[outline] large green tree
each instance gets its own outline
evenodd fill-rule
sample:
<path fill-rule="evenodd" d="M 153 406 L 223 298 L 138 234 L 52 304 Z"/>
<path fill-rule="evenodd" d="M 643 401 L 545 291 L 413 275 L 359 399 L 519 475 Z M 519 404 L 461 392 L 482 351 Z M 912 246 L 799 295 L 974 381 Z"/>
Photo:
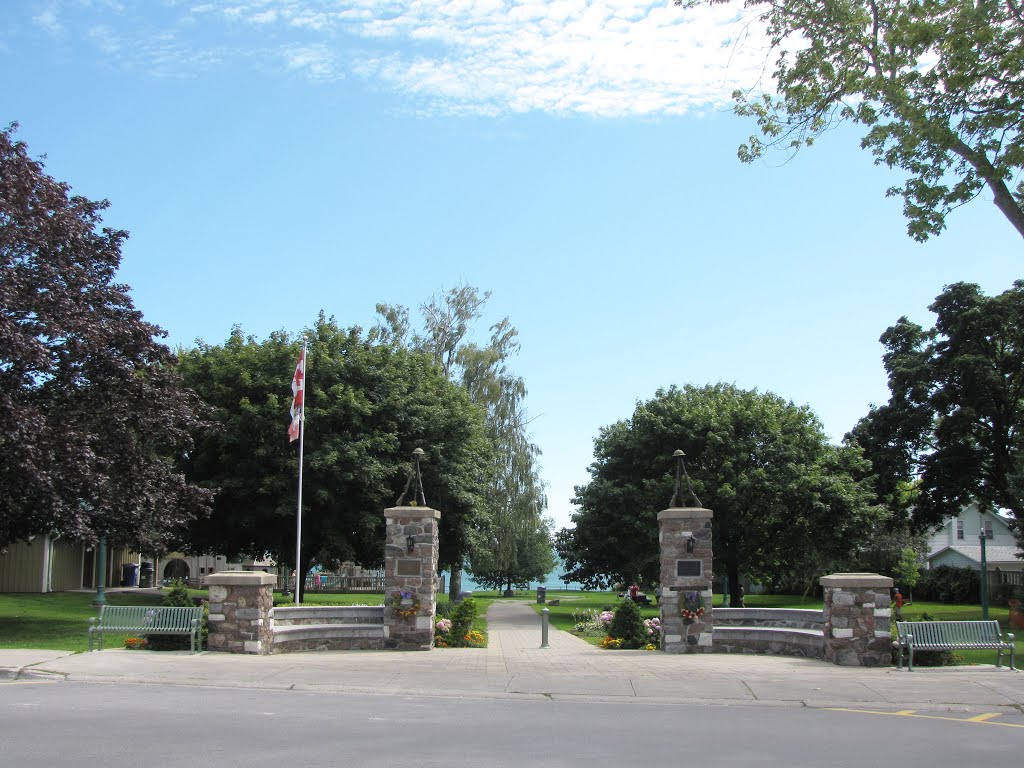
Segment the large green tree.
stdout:
<path fill-rule="evenodd" d="M 475 581 L 483 587 L 493 589 L 504 589 L 509 596 L 517 586 L 526 586 L 530 581 L 542 581 L 556 566 L 552 542 L 553 521 L 549 518 L 540 517 L 535 511 L 527 510 L 501 520 L 501 525 L 493 525 L 483 534 L 494 536 L 488 546 L 475 546 L 469 570 Z"/>
<path fill-rule="evenodd" d="M 136 311 L 126 286 L 115 282 L 126 232 L 102 226 L 102 213 L 108 203 L 70 194 L 70 187 L 46 174 L 42 163 L 29 157 L 26 144 L 14 139 L 14 126 L 0 132 L 0 547 L 33 534 L 54 534 L 91 543 L 100 538 L 153 552 L 162 552 L 176 529 L 207 510 L 210 493 L 185 481 L 176 461 L 191 447 L 191 433 L 202 428 L 201 402 L 178 383 L 169 348 L 155 340 L 165 334 Z"/>
<path fill-rule="evenodd" d="M 735 91 L 737 114 L 755 117 L 761 132 L 738 150 L 741 160 L 751 162 L 773 146 L 790 152 L 810 145 L 822 133 L 845 121 L 860 124 L 866 129 L 860 144 L 874 155 L 875 162 L 904 171 L 907 180 L 887 193 L 902 196 L 909 235 L 920 242 L 943 230 L 947 214 L 987 190 L 1003 217 L 1024 237 L 1024 151 L 1021 128 L 1024 117 L 1024 9 L 1018 0 L 747 0 L 743 5 L 757 12 L 767 29 L 775 60 L 772 82 L 762 91 Z M 677 5 L 692 6 L 731 0 L 676 0 Z"/>
<path fill-rule="evenodd" d="M 854 473 L 865 473 L 864 461 L 856 448 L 831 446 L 815 414 L 773 395 L 719 384 L 659 390 L 651 400 L 638 404 L 631 418 L 604 427 L 595 441 L 595 459 L 590 468 L 591 482 L 577 489 L 575 527 L 559 532 L 556 546 L 568 569 L 567 577 L 594 586 L 636 579 L 648 584 L 659 579 L 658 512 L 668 506 L 673 496 L 676 468 L 673 451 L 683 449 L 696 500 L 687 496 L 687 504 L 700 503 L 714 512 L 713 539 L 716 572 L 725 573 L 736 601 L 741 575 L 772 582 L 782 577 L 811 578 L 848 559 L 849 555 L 869 540 L 884 511 L 869 504 L 870 487 Z"/>
<path fill-rule="evenodd" d="M 348 559 L 369 565 L 383 562 L 384 509 L 393 506 L 406 482 L 414 448 L 424 449 L 423 480 L 427 500 L 444 510 L 440 525 L 440 561 L 458 558 L 476 521 L 490 459 L 481 410 L 470 403 L 465 391 L 448 381 L 428 355 L 368 340 L 359 329 L 342 329 L 323 315 L 309 332 L 304 445 L 302 573 L 314 562 L 329 565 Z M 192 527 L 191 547 L 235 554 L 269 554 L 282 562 L 294 562 L 296 521 L 298 444 L 287 441 L 289 382 L 298 355 L 299 341 L 281 332 L 261 342 L 235 331 L 223 346 L 201 345 L 180 355 L 185 380 L 215 409 L 221 431 L 199 443 L 189 459 L 189 475 L 218 490 L 213 516 Z"/>
<path fill-rule="evenodd" d="M 491 294 L 464 284 L 432 297 L 420 307 L 424 328 L 422 332 L 410 330 L 409 311 L 402 306 L 377 305 L 380 322 L 374 332 L 379 338 L 431 354 L 448 378 L 460 384 L 485 414 L 486 432 L 492 449 L 485 506 L 478 519 L 479 524 L 463 556 L 473 573 L 535 573 L 540 564 L 552 560 L 550 534 L 542 516 L 547 503 L 540 474 L 540 449 L 529 439 L 525 381 L 510 369 L 510 360 L 519 352 L 518 333 L 506 317 L 491 326 L 488 344 L 480 345 L 470 340 L 473 328 Z M 452 563 L 451 595 L 456 595 L 461 588 L 460 570 L 462 562 Z M 540 573 L 516 581 L 543 577 Z M 546 545 L 548 553 L 534 552 Z"/>
<path fill-rule="evenodd" d="M 888 403 L 871 409 L 848 436 L 859 444 L 875 467 L 878 495 L 898 511 L 902 508 L 899 491 L 913 479 L 911 522 L 916 530 L 925 530 L 974 500 L 983 511 L 1010 510 L 1018 525 L 1024 514 L 1024 299 L 1024 281 L 1016 281 L 1011 289 L 994 297 L 985 296 L 976 284 L 958 283 L 946 287 L 929 308 L 936 316 L 935 325 L 927 330 L 903 316 L 881 336 L 891 395 Z"/>

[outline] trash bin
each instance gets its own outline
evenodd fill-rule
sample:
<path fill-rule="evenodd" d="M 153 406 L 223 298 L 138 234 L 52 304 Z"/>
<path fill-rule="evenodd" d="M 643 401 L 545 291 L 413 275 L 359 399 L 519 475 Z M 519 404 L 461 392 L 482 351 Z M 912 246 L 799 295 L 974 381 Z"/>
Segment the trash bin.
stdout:
<path fill-rule="evenodd" d="M 123 587 L 136 587 L 138 583 L 139 566 L 134 563 L 126 563 L 121 566 L 122 572 L 120 585 Z"/>
<path fill-rule="evenodd" d="M 540 585 L 537 589 L 537 603 L 542 604 L 546 603 L 546 587 Z"/>
<path fill-rule="evenodd" d="M 139 573 L 140 575 L 139 586 L 142 588 L 152 588 L 153 586 L 154 570 L 152 562 L 142 561 Z"/>

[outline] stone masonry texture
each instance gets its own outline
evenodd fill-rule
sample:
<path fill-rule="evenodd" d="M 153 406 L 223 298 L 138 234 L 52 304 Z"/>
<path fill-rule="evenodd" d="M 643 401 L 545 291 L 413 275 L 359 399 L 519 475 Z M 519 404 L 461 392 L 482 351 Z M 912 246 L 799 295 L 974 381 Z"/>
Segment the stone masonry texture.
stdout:
<path fill-rule="evenodd" d="M 671 653 L 704 653 L 712 651 L 714 623 L 712 608 L 712 522 L 713 514 L 711 510 L 695 508 L 669 508 L 658 513 L 660 556 L 660 581 L 662 592 L 659 602 L 664 651 Z M 699 563 L 699 574 L 679 576 L 677 564 L 684 560 L 688 567 L 697 569 L 695 563 Z M 696 613 L 703 609 L 701 615 L 690 619 L 681 615 L 684 607 Z"/>

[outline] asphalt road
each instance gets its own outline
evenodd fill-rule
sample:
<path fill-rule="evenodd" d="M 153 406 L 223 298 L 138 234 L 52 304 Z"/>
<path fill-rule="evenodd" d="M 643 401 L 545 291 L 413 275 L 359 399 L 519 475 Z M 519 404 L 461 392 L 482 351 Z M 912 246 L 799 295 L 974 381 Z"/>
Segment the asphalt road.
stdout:
<path fill-rule="evenodd" d="M 897 711 L 815 709 L 790 706 L 654 703 L 632 700 L 611 701 L 390 695 L 111 683 L 0 681 L 0 766 L 104 766 L 118 768 L 206 766 L 250 768 L 306 766 L 516 766 L 673 766 L 695 764 L 707 768 L 764 765 L 852 768 L 893 763 L 903 768 L 963 768 L 964 764 L 1016 765 L 1024 752 L 1024 716 L 1018 713 L 901 714 Z"/>

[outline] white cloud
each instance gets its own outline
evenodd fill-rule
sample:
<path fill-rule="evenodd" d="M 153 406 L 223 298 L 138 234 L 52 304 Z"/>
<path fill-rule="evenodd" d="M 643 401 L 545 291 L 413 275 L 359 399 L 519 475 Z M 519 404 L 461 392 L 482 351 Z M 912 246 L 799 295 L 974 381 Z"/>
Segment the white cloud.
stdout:
<path fill-rule="evenodd" d="M 763 72 L 766 48 L 756 25 L 738 2 L 686 10 L 675 7 L 671 0 L 236 0 L 230 3 L 183 3 L 168 7 L 181 16 L 168 28 L 135 46 L 141 56 L 146 50 L 160 53 L 160 71 L 166 71 L 177 55 L 180 68 L 229 60 L 223 39 L 230 39 L 232 55 L 265 58 L 270 50 L 287 71 L 321 82 L 337 80 L 351 73 L 413 98 L 417 110 L 458 114 L 542 111 L 599 115 L 644 115 L 677 114 L 726 103 L 733 89 L 753 85 Z M 40 14 L 35 23 L 45 26 L 61 24 L 54 14 Z M 167 44 L 167 34 L 175 34 L 173 51 Z M 747 35 L 740 45 L 730 42 Z M 106 40 L 117 39 L 107 30 Z"/>
<path fill-rule="evenodd" d="M 327 47 L 323 45 L 315 45 L 311 46 L 290 48 L 282 52 L 286 68 L 290 71 L 303 71 L 311 78 L 318 81 L 337 80 L 344 76 L 337 66 L 335 54 Z"/>
<path fill-rule="evenodd" d="M 32 21 L 38 26 L 42 28 L 51 34 L 56 35 L 62 34 L 64 30 L 63 25 L 59 18 L 55 7 L 51 6 L 33 16 Z"/>
<path fill-rule="evenodd" d="M 108 25 L 98 24 L 88 29 L 86 35 L 105 55 L 113 55 L 119 52 L 121 47 L 120 42 L 115 32 Z"/>

